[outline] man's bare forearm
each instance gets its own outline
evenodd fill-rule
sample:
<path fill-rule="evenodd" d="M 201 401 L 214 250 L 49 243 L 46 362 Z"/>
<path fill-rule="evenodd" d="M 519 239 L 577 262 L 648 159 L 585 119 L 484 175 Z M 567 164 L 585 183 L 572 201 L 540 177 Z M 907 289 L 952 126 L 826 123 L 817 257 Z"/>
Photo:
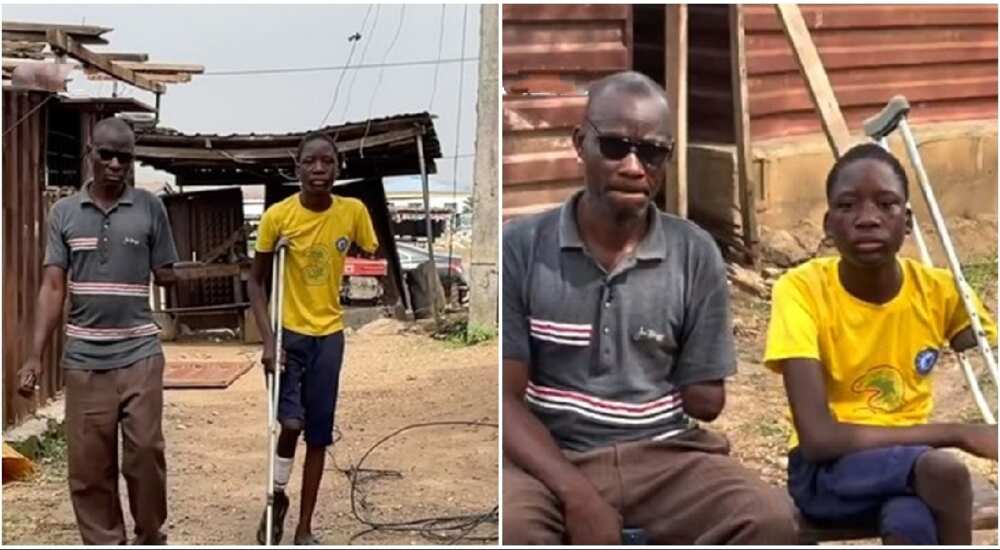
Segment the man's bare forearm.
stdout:
<path fill-rule="evenodd" d="M 516 465 L 540 481 L 547 487 L 564 503 L 582 493 L 596 490 L 577 468 L 564 456 L 547 429 L 527 407 L 522 400 L 513 396 L 505 396 L 503 402 L 503 444 L 504 456 Z"/>
<path fill-rule="evenodd" d="M 38 295 L 35 309 L 36 315 L 32 335 L 32 343 L 30 347 L 31 358 L 40 359 L 48 343 L 48 339 L 61 319 L 65 297 L 64 282 L 53 280 L 56 275 L 46 274 Z"/>

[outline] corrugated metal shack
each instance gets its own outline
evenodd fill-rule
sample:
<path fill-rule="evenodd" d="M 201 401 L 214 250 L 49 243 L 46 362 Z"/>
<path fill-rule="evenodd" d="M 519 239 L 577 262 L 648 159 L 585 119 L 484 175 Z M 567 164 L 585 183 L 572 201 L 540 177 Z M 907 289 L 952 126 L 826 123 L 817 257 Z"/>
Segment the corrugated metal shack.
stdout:
<path fill-rule="evenodd" d="M 185 193 L 165 198 L 180 256 L 184 260 L 198 260 L 211 263 L 203 279 L 182 282 L 169 292 L 160 310 L 171 315 L 183 315 L 185 324 L 193 328 L 241 328 L 247 325 L 248 302 L 245 288 L 249 267 L 240 185 L 265 185 L 265 208 L 299 190 L 294 163 L 296 149 L 305 132 L 278 134 L 181 134 L 160 128 L 137 135 L 136 157 L 139 162 L 174 174 L 177 185 L 187 190 L 201 186 L 233 186 L 229 189 Z M 342 163 L 340 177 L 345 182 L 335 185 L 334 194 L 362 199 L 370 213 L 381 245 L 380 253 L 388 262 L 388 284 L 382 302 L 392 306 L 407 306 L 403 278 L 393 236 L 392 220 L 382 181 L 384 177 L 420 174 L 420 156 L 424 157 L 428 174 L 436 170 L 435 160 L 442 155 L 430 113 L 417 113 L 325 127 L 317 130 L 329 134 L 337 141 Z M 234 258 L 218 254 L 219 247 L 236 247 Z"/>
<path fill-rule="evenodd" d="M 9 22 L 3 21 L 3 189 L 2 193 L 3 223 L 3 426 L 7 428 L 29 415 L 57 394 L 64 384 L 60 361 L 64 338 L 61 328 L 54 332 L 44 357 L 39 389 L 35 398 L 28 400 L 17 395 L 18 371 L 27 357 L 34 320 L 34 308 L 41 280 L 46 234 L 48 209 L 57 199 L 74 192 L 89 175 L 89 166 L 85 159 L 94 126 L 99 120 L 122 112 L 156 113 L 154 108 L 132 98 L 112 97 L 70 97 L 63 95 L 67 65 L 87 70 L 87 78 L 110 71 L 116 73 L 114 78 L 160 93 L 165 89 L 163 83 L 147 79 L 142 73 L 146 54 L 126 54 L 135 70 L 119 67 L 122 55 L 93 53 L 85 45 L 109 43 L 102 35 L 112 30 L 104 27 Z M 62 64 L 55 54 L 57 50 L 75 61 Z M 92 69 L 92 63 L 102 64 L 102 69 Z M 173 76 L 160 75 L 169 81 Z"/>
<path fill-rule="evenodd" d="M 761 223 L 783 226 L 821 214 L 822 190 L 808 182 L 824 176 L 833 158 L 821 137 L 819 119 L 773 5 L 687 5 L 687 54 L 688 216 L 712 230 L 721 243 L 739 244 L 741 202 L 737 192 L 734 123 L 737 114 L 748 119 L 755 205 Z M 878 111 L 895 94 L 905 94 L 913 107 L 910 120 L 921 128 L 927 144 L 951 140 L 951 150 L 927 150 L 925 161 L 935 182 L 942 182 L 938 196 L 946 211 L 967 212 L 955 197 L 970 191 L 951 188 L 973 180 L 986 205 L 996 203 L 997 5 L 924 5 L 801 5 L 801 10 L 849 127 L 860 140 L 860 121 Z M 581 119 L 586 84 L 609 73 L 626 69 L 640 70 L 663 84 L 668 52 L 664 5 L 507 5 L 503 7 L 503 114 L 504 174 L 503 212 L 505 218 L 546 209 L 561 201 L 581 184 L 580 170 L 570 143 L 571 128 Z M 737 32 L 744 38 L 746 82 L 734 79 L 731 45 Z M 733 89 L 746 84 L 746 113 L 734 112 Z M 949 133 L 932 123 L 975 121 Z M 732 13 L 742 10 L 743 27 L 732 25 Z M 960 164 L 978 167 L 976 173 L 955 172 Z"/>

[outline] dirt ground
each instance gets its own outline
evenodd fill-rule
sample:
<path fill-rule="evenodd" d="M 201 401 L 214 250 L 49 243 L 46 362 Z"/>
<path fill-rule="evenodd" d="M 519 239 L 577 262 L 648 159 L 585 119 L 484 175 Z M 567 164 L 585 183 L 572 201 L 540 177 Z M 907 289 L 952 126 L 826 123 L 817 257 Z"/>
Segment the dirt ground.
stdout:
<path fill-rule="evenodd" d="M 352 516 L 350 479 L 339 468 L 349 469 L 377 441 L 411 424 L 449 421 L 498 423 L 497 342 L 465 347 L 443 342 L 385 319 L 348 335 L 336 421 L 340 439 L 329 456 L 312 527 L 325 544 L 343 545 L 367 527 Z M 170 544 L 252 545 L 264 504 L 266 480 L 265 390 L 261 370 L 254 368 L 225 390 L 167 390 L 163 422 L 167 447 L 169 517 L 166 528 Z M 383 478 L 359 486 L 367 505 L 358 512 L 373 522 L 392 522 L 443 516 L 488 514 L 497 505 L 499 433 L 495 427 L 445 426 L 409 430 L 379 446 L 365 461 L 364 468 L 398 470 L 401 478 Z M 65 462 L 56 462 L 33 481 L 7 484 L 3 489 L 3 544 L 80 544 L 66 486 Z M 256 360 L 258 347 L 229 344 L 167 344 L 164 351 L 169 359 Z M 353 544 L 425 544 L 434 542 L 415 532 L 379 532 L 358 537 Z M 300 445 L 289 490 L 293 502 L 286 518 L 284 543 L 290 543 L 297 522 L 300 475 L 304 446 Z M 487 521 L 471 532 L 472 536 L 496 537 L 496 522 Z"/>

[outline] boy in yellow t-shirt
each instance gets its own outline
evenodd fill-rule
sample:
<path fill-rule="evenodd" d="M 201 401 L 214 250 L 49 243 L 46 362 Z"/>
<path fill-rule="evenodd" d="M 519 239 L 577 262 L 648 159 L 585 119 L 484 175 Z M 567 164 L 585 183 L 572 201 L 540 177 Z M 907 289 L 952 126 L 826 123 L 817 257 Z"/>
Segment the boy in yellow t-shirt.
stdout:
<path fill-rule="evenodd" d="M 302 191 L 268 208 L 261 219 L 249 287 L 252 308 L 264 342 L 261 360 L 267 372 L 273 372 L 276 353 L 268 312 L 265 284 L 271 271 L 275 247 L 282 237 L 288 242 L 284 277 L 283 344 L 284 369 L 281 373 L 278 417 L 281 427 L 275 458 L 275 494 L 272 544 L 280 544 L 289 500 L 284 491 L 290 477 L 297 440 L 303 431 L 307 449 L 303 470 L 303 482 L 299 522 L 294 538 L 294 544 L 315 545 L 321 542 L 312 534 L 311 521 L 325 461 L 325 448 L 332 444 L 333 422 L 344 346 L 340 286 L 347 252 L 353 244 L 372 255 L 378 246 L 369 213 L 359 200 L 331 195 L 331 188 L 337 176 L 338 156 L 335 141 L 326 134 L 313 133 L 304 136 L 295 157 Z M 266 511 L 257 533 L 258 543 L 265 544 Z"/>
<path fill-rule="evenodd" d="M 994 425 L 928 424 L 932 406 L 931 377 L 946 343 L 959 352 L 975 345 L 970 322 L 949 272 L 896 256 L 913 221 L 907 208 L 908 184 L 902 165 L 889 153 L 873 143 L 853 147 L 833 165 L 826 182 L 828 208 L 823 225 L 841 257 L 815 259 L 784 274 L 774 287 L 765 358 L 767 368 L 782 374 L 795 426 L 788 463 L 788 490 L 803 514 L 817 523 L 877 524 L 886 544 L 971 544 L 972 491 L 969 472 L 960 460 L 939 448 L 956 447 L 978 456 L 997 459 L 997 431 Z M 996 346 L 996 326 L 976 299 L 989 341 Z"/>

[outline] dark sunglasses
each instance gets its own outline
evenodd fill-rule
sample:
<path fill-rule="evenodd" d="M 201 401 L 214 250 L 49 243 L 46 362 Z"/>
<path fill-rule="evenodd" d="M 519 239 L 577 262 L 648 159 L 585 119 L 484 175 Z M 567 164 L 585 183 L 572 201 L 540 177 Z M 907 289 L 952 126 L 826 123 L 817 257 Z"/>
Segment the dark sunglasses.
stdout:
<path fill-rule="evenodd" d="M 117 158 L 120 164 L 128 164 L 132 163 L 134 157 L 132 153 L 123 152 L 100 148 L 97 151 L 99 158 L 104 162 L 110 162 L 112 159 Z"/>
<path fill-rule="evenodd" d="M 603 134 L 589 118 L 586 121 L 596 133 L 596 137 L 601 155 L 610 160 L 618 161 L 623 159 L 631 153 L 635 153 L 637 157 L 645 166 L 658 167 L 668 160 L 672 158 L 674 143 L 665 144 L 644 140 L 635 140 L 625 137 Z"/>

